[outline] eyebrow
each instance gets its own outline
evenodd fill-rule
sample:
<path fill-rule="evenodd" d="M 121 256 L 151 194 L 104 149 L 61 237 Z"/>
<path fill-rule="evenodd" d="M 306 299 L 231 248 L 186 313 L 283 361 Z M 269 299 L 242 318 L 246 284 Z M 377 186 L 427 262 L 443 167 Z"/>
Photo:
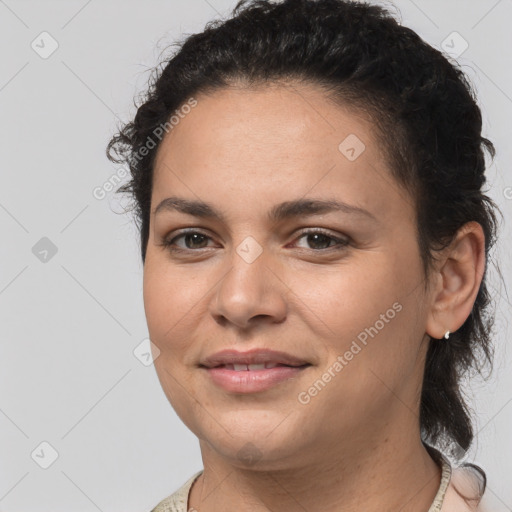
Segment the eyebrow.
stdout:
<path fill-rule="evenodd" d="M 300 200 L 287 201 L 274 206 L 268 213 L 268 220 L 271 222 L 278 222 L 290 218 L 305 216 L 311 216 L 340 211 L 344 213 L 365 217 L 378 222 L 376 217 L 370 212 L 360 207 L 336 200 L 312 199 L 298 199 Z M 212 205 L 206 202 L 181 198 L 173 196 L 162 200 L 154 210 L 154 215 L 164 211 L 176 211 L 185 214 L 201 218 L 207 218 L 225 222 L 225 216 Z"/>

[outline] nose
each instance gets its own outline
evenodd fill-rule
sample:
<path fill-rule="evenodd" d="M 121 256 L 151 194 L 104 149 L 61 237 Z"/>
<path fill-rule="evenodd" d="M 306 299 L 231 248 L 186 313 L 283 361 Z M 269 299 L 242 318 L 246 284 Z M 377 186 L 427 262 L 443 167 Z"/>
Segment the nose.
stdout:
<path fill-rule="evenodd" d="M 282 279 L 277 268 L 270 268 L 270 263 L 264 252 L 254 261 L 246 260 L 234 250 L 230 269 L 226 271 L 215 289 L 210 305 L 209 310 L 215 321 L 225 327 L 231 324 L 243 330 L 249 329 L 254 325 L 261 323 L 280 323 L 285 320 L 287 313 L 287 303 L 285 299 L 287 288 Z"/>

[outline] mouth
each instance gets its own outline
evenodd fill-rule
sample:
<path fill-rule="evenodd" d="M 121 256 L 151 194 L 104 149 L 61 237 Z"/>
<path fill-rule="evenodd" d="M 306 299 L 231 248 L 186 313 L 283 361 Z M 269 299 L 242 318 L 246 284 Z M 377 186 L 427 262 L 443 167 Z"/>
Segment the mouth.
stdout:
<path fill-rule="evenodd" d="M 297 380 L 301 378 L 312 364 L 288 353 L 275 351 L 267 349 L 255 349 L 245 352 L 240 352 L 233 350 L 224 350 L 202 360 L 198 367 L 208 376 L 209 382 L 220 388 L 225 392 L 240 395 L 264 392 L 278 386 L 297 386 Z"/>
<path fill-rule="evenodd" d="M 271 369 L 279 367 L 298 368 L 303 368 L 311 365 L 310 363 L 306 363 L 302 365 L 290 365 L 282 363 L 268 362 L 263 363 L 245 364 L 241 363 L 225 364 L 221 364 L 214 366 L 209 367 L 204 365 L 200 365 L 201 367 L 209 369 L 221 369 L 239 371 L 262 371 L 267 369 Z"/>

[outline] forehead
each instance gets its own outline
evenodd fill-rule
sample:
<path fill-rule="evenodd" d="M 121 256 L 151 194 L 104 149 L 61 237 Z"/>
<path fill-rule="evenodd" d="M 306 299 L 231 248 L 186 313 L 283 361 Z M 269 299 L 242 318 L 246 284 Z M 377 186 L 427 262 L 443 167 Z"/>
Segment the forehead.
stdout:
<path fill-rule="evenodd" d="M 342 199 L 354 196 L 359 206 L 366 207 L 371 204 L 378 209 L 395 196 L 404 197 L 404 192 L 391 176 L 382 151 L 376 141 L 371 123 L 355 110 L 336 105 L 318 88 L 311 86 L 274 84 L 255 88 L 229 88 L 195 96 L 197 104 L 170 130 L 161 143 L 155 163 L 153 187 L 153 203 L 179 191 L 188 197 L 217 198 L 221 202 L 235 205 L 238 201 L 247 208 L 253 199 L 255 206 L 269 200 L 275 201 L 305 196 L 310 190 L 315 195 L 337 195 Z"/>
<path fill-rule="evenodd" d="M 372 126 L 357 110 L 334 104 L 319 87 L 288 83 L 272 84 L 254 87 L 240 86 L 220 89 L 208 94 L 199 94 L 196 98 L 196 106 L 185 115 L 180 116 L 179 123 L 170 130 L 160 147 L 159 156 L 172 144 L 174 153 L 182 158 L 187 154 L 188 160 L 219 158 L 232 159 L 244 159 L 246 166 L 250 165 L 247 154 L 264 161 L 279 155 L 291 161 L 302 156 L 315 157 L 330 149 L 329 153 L 337 158 L 341 156 L 338 145 L 349 135 L 354 139 L 358 138 L 370 150 L 378 150 L 374 141 Z M 258 153 L 264 147 L 265 153 Z M 194 148 L 201 151 L 193 152 Z"/>

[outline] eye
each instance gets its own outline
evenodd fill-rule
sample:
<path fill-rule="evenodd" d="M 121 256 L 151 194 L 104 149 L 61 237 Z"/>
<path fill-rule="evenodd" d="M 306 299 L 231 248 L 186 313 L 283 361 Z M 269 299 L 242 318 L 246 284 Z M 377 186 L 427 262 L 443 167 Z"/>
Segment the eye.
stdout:
<path fill-rule="evenodd" d="M 349 240 L 340 238 L 334 236 L 329 232 L 323 230 L 317 229 L 311 229 L 303 232 L 301 234 L 296 240 L 306 238 L 308 244 L 312 244 L 314 247 L 306 247 L 306 249 L 312 249 L 316 251 L 321 251 L 332 248 L 338 246 L 337 249 L 342 249 L 349 244 Z M 334 241 L 335 243 L 333 247 L 330 243 Z"/>
<path fill-rule="evenodd" d="M 186 251 L 191 250 L 202 249 L 207 248 L 205 244 L 209 238 L 210 241 L 212 238 L 203 233 L 198 231 L 191 230 L 189 231 L 183 232 L 177 236 L 171 239 L 165 239 L 161 245 L 167 248 L 171 251 Z M 181 246 L 174 247 L 176 244 L 176 240 L 184 239 L 185 247 Z"/>

